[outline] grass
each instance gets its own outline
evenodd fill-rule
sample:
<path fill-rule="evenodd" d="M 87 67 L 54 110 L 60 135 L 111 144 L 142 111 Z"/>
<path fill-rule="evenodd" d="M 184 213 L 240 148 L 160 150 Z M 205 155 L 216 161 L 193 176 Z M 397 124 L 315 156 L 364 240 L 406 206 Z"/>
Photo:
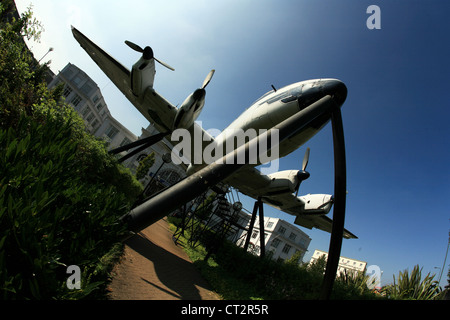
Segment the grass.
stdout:
<path fill-rule="evenodd" d="M 300 266 L 294 263 L 278 262 L 268 259 L 262 259 L 249 253 L 229 242 L 224 242 L 220 248 L 206 260 L 207 250 L 204 243 L 194 247 L 189 245 L 190 231 L 186 227 L 185 234 L 178 237 L 178 242 L 184 249 L 191 260 L 216 293 L 220 295 L 224 300 L 309 300 L 318 299 L 323 278 L 323 268 Z M 359 277 L 352 281 L 347 276 L 346 280 L 337 278 L 331 299 L 347 299 L 351 300 L 362 299 L 375 299 L 379 298 L 366 287 L 363 277 Z M 170 217 L 169 222 L 171 231 L 175 233 L 177 220 Z"/>
<path fill-rule="evenodd" d="M 190 259 L 203 276 L 209 283 L 216 293 L 220 295 L 225 300 L 259 300 L 263 299 L 254 289 L 238 279 L 231 274 L 219 264 L 218 264 L 212 256 L 206 261 L 204 260 L 207 254 L 206 248 L 201 244 L 195 247 L 190 246 L 188 239 L 190 236 L 190 232 L 185 229 L 185 236 L 181 235 L 178 239 L 177 244 L 184 248 Z M 175 232 L 177 228 L 173 222 L 173 219 L 169 219 L 169 227 L 172 232 Z"/>

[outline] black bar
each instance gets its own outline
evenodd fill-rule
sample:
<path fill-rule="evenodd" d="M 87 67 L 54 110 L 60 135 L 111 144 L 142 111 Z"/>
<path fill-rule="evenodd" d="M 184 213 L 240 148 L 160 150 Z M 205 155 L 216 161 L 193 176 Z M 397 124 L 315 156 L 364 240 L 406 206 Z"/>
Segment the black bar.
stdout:
<path fill-rule="evenodd" d="M 126 154 L 126 155 L 122 157 L 117 161 L 122 162 L 138 153 L 146 149 L 152 145 L 154 143 L 147 143 Z"/>
<path fill-rule="evenodd" d="M 169 132 L 163 132 L 165 133 L 161 133 L 145 138 L 136 141 L 117 148 L 109 151 L 107 152 L 111 154 L 116 154 L 130 149 L 137 146 L 148 143 L 151 144 L 158 142 L 164 138 L 168 133 Z"/>
<path fill-rule="evenodd" d="M 257 202 L 259 207 L 259 214 L 260 234 L 260 257 L 263 258 L 265 257 L 265 239 L 264 218 L 263 207 L 263 203 L 260 198 L 259 198 Z"/>
<path fill-rule="evenodd" d="M 259 207 L 258 202 L 255 202 L 250 223 L 247 234 L 246 240 L 244 246 L 244 250 L 247 251 L 248 249 L 249 244 L 250 240 L 253 230 L 254 225 L 256 218 L 256 214 L 258 210 Z"/>

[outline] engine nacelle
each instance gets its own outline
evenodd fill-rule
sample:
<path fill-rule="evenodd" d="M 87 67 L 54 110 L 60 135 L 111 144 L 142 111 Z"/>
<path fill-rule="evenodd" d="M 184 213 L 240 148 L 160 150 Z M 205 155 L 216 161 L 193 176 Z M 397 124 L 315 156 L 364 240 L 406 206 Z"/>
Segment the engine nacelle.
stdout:
<path fill-rule="evenodd" d="M 174 120 L 172 129 L 174 130 L 180 128 L 188 129 L 194 122 L 197 119 L 201 112 L 205 103 L 205 97 L 206 93 L 204 89 L 197 89 L 196 91 L 187 97 L 178 110 Z"/>
<path fill-rule="evenodd" d="M 148 88 L 153 88 L 155 74 L 156 72 L 154 59 L 146 59 L 142 57 L 133 65 L 131 72 L 131 87 L 132 91 L 135 96 L 140 97 L 144 92 Z"/>
<path fill-rule="evenodd" d="M 271 174 L 267 175 L 271 181 L 269 185 L 265 191 L 267 196 L 283 193 L 294 193 L 299 182 L 298 175 L 299 170 L 284 170 L 286 171 L 281 171 Z"/>
<path fill-rule="evenodd" d="M 326 194 L 308 194 L 297 198 L 301 199 L 304 203 L 304 208 L 305 214 L 327 214 L 330 210 L 333 204 L 333 196 Z"/>

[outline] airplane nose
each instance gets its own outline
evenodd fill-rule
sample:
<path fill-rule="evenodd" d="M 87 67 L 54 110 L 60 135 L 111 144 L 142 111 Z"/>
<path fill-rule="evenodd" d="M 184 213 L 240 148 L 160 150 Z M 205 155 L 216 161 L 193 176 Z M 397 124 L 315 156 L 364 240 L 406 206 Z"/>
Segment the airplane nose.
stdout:
<path fill-rule="evenodd" d="M 322 87 L 322 91 L 325 95 L 329 95 L 332 96 L 336 103 L 340 106 L 345 102 L 347 95 L 347 88 L 343 82 L 339 80 L 335 79 L 330 79 L 328 80 L 323 80 Z"/>

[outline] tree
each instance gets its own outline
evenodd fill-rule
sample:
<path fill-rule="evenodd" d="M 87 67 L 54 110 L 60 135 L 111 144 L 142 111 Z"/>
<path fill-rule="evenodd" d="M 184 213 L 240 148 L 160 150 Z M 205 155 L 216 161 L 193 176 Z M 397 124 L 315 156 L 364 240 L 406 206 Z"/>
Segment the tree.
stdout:
<path fill-rule="evenodd" d="M 325 255 L 321 255 L 318 259 L 314 260 L 313 262 L 308 265 L 307 269 L 312 273 L 323 275 L 325 271 L 327 262 L 326 257 Z"/>
<path fill-rule="evenodd" d="M 149 170 L 153 165 L 155 161 L 155 154 L 152 152 L 140 161 L 138 167 L 136 171 L 136 178 L 139 180 L 143 179 L 147 174 Z"/>
<path fill-rule="evenodd" d="M 14 16 L 15 6 L 9 1 L 0 5 L 0 14 L 2 17 L 0 24 L 1 35 L 0 40 L 0 110 L 0 126 L 3 127 L 16 124 L 22 112 L 26 112 L 29 116 L 31 114 L 33 105 L 40 102 L 43 94 L 46 90 L 46 85 L 43 80 L 48 67 L 46 64 L 41 65 L 37 63 L 33 56 L 26 46 L 23 37 L 25 37 L 29 40 L 39 41 L 42 28 L 40 24 L 37 20 L 32 18 L 32 12 L 30 8 L 17 19 Z"/>
<path fill-rule="evenodd" d="M 293 265 L 299 265 L 301 261 L 300 260 L 302 256 L 303 252 L 301 250 L 297 250 L 292 256 L 292 257 L 286 260 L 285 263 Z"/>

